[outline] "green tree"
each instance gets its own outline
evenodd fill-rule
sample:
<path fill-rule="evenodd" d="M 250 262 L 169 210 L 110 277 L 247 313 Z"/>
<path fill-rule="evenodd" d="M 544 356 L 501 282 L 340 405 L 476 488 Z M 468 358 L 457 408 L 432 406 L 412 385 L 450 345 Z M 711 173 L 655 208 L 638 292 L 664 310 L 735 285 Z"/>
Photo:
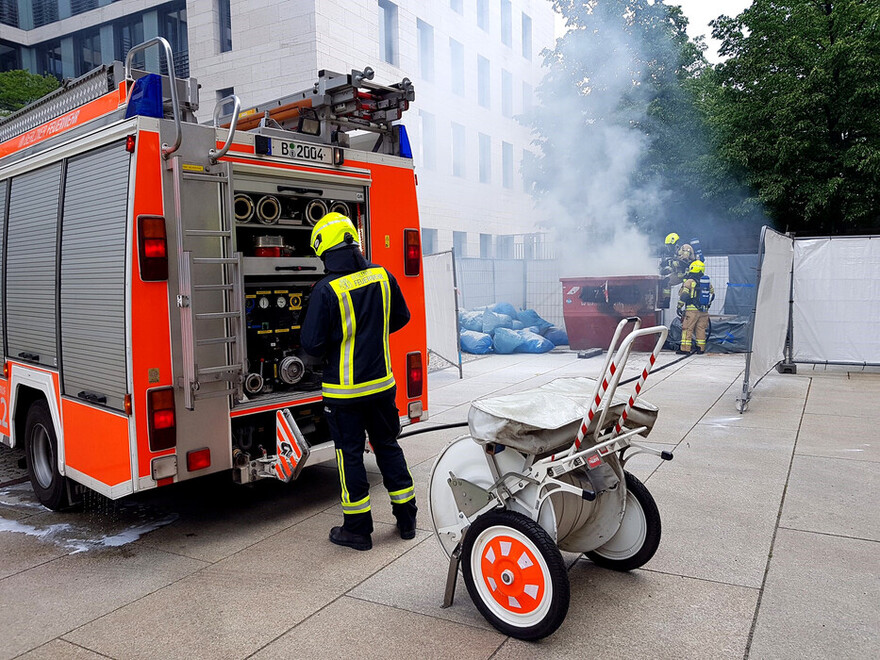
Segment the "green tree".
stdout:
<path fill-rule="evenodd" d="M 0 113 L 8 113 L 17 110 L 49 93 L 59 86 L 58 80 L 52 76 L 44 76 L 33 74 L 23 70 L 13 70 L 0 73 Z"/>
<path fill-rule="evenodd" d="M 717 67 L 719 94 L 709 101 L 712 121 L 718 133 L 722 155 L 729 167 L 743 173 L 779 228 L 802 232 L 829 234 L 880 230 L 880 16 L 880 4 L 874 0 L 755 0 L 751 7 L 735 17 L 720 17 L 714 24 L 713 35 L 722 41 L 721 53 L 729 58 Z"/>
<path fill-rule="evenodd" d="M 714 161 L 710 131 L 705 118 L 717 82 L 703 55 L 704 43 L 690 40 L 686 32 L 688 23 L 680 8 L 657 0 L 554 0 L 554 8 L 564 16 L 568 30 L 545 55 L 546 78 L 538 90 L 539 106 L 530 119 L 541 154 L 525 170 L 539 200 L 573 219 L 565 229 L 607 241 L 627 225 L 648 232 L 656 242 L 671 230 L 688 238 L 699 235 L 704 243 L 729 246 L 742 218 L 753 220 L 755 213 L 740 204 L 746 196 L 739 181 L 727 181 Z"/>

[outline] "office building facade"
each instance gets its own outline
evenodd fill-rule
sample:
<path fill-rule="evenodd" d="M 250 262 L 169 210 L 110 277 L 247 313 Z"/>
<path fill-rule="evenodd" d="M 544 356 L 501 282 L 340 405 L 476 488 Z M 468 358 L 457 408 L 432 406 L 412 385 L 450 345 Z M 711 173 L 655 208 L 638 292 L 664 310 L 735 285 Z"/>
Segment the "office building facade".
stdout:
<path fill-rule="evenodd" d="M 415 152 L 425 252 L 455 248 L 458 256 L 513 256 L 519 235 L 535 231 L 535 208 L 523 185 L 521 163 L 529 148 L 530 134 L 517 117 L 531 108 L 541 76 L 541 49 L 552 45 L 554 21 L 550 0 L 171 0 L 0 0 L 0 71 L 22 68 L 63 78 L 79 76 L 104 62 L 123 59 L 131 46 L 158 35 L 167 38 L 174 49 L 176 74 L 196 77 L 201 85 L 200 119 L 209 120 L 217 100 L 234 92 L 246 107 L 310 87 L 319 69 L 345 71 L 373 66 L 377 81 L 389 82 L 408 77 L 415 83 L 416 100 L 405 119 Z M 152 70 L 165 69 L 154 49 L 137 63 Z"/>

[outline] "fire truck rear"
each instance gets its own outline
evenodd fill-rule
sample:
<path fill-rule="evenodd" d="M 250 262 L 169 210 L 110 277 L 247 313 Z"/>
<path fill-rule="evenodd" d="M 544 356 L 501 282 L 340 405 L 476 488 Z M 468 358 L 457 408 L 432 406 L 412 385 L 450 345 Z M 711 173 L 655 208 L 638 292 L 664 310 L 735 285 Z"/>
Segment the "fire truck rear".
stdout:
<path fill-rule="evenodd" d="M 366 257 L 395 274 L 412 312 L 412 322 L 391 337 L 392 365 L 397 381 L 397 405 L 404 425 L 426 418 L 424 293 L 414 171 L 405 129 L 397 122 L 415 96 L 409 80 L 391 85 L 374 84 L 370 69 L 341 74 L 321 70 L 313 87 L 243 111 L 236 96 L 219 101 L 211 126 L 195 123 L 199 89 L 196 80 L 157 75 L 131 69 L 134 55 L 157 45 L 168 63 L 174 59 L 166 41 L 156 38 L 131 50 L 126 61 L 96 69 L 0 122 L 0 268 L 2 272 L 0 339 L 4 354 L 0 393 L 0 441 L 25 448 L 31 481 L 40 503 L 55 509 L 69 505 L 85 487 L 112 498 L 224 470 L 242 484 L 263 479 L 295 480 L 303 466 L 335 459 L 321 410 L 321 364 L 300 349 L 300 328 L 312 285 L 323 276 L 323 264 L 309 248 L 311 226 L 328 211 L 344 212 L 356 223 Z"/>

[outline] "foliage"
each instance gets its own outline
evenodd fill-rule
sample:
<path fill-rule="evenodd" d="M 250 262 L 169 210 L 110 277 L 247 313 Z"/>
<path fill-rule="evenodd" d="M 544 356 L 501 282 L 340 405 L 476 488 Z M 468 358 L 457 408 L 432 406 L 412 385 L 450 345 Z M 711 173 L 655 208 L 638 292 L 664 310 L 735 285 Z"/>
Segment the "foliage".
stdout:
<path fill-rule="evenodd" d="M 52 76 L 48 75 L 44 76 L 32 74 L 23 70 L 13 70 L 6 72 L 0 72 L 0 113 L 7 113 L 17 110 L 51 92 L 59 86 L 58 80 Z"/>
<path fill-rule="evenodd" d="M 705 244 L 713 242 L 709 234 L 726 244 L 742 219 L 754 221 L 754 209 L 742 203 L 746 196 L 742 186 L 715 158 L 705 112 L 711 108 L 716 78 L 703 55 L 704 43 L 688 39 L 687 22 L 679 7 L 667 5 L 661 0 L 554 0 L 554 7 L 564 16 L 568 30 L 551 51 L 544 52 L 546 76 L 538 91 L 540 106 L 529 118 L 541 154 L 524 170 L 536 196 L 545 203 L 552 201 L 570 216 L 580 218 L 573 231 L 587 233 L 593 238 L 610 239 L 623 224 L 634 225 L 662 244 L 660 237 L 673 230 L 687 237 L 698 234 Z"/>
<path fill-rule="evenodd" d="M 880 4 L 873 0 L 757 0 L 736 18 L 722 17 L 714 23 L 714 36 L 722 41 L 721 53 L 729 58 L 717 67 L 716 97 L 708 101 L 707 114 L 716 130 L 722 157 L 731 169 L 740 171 L 756 191 L 779 228 L 814 234 L 880 231 L 880 62 Z"/>

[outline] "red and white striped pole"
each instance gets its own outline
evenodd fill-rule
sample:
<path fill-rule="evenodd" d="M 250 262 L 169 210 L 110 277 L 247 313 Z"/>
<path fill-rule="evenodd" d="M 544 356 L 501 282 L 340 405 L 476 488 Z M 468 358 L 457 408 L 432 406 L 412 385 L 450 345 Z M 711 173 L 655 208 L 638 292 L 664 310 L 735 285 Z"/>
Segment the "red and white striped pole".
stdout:
<path fill-rule="evenodd" d="M 604 376 L 600 387 L 593 399 L 589 410 L 587 414 L 584 418 L 578 432 L 575 443 L 575 448 L 579 450 L 583 440 L 596 413 L 604 395 L 609 385 L 608 378 L 614 376 L 617 368 L 612 360 L 609 369 Z"/>
<path fill-rule="evenodd" d="M 615 427 L 612 437 L 619 434 L 640 393 L 643 386 L 656 361 L 659 352 L 664 341 L 658 341 L 646 365 L 643 369 L 639 380 L 636 385 L 634 394 L 630 396 L 628 402 Z"/>

